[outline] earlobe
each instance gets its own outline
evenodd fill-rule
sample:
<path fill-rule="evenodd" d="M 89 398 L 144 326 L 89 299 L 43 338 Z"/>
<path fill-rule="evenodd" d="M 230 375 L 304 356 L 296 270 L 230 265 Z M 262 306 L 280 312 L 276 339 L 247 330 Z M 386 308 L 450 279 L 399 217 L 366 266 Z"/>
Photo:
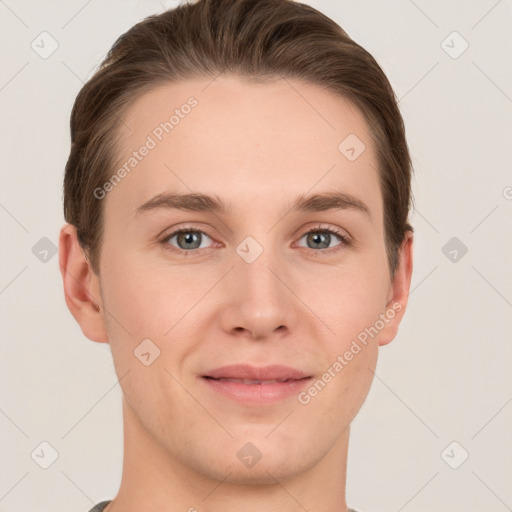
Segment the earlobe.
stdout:
<path fill-rule="evenodd" d="M 412 231 L 407 231 L 404 237 L 399 253 L 399 263 L 390 288 L 390 298 L 386 306 L 385 314 L 387 322 L 379 337 L 379 345 L 382 346 L 391 342 L 396 336 L 401 321 L 405 312 L 407 306 L 413 267 L 413 235 Z"/>
<path fill-rule="evenodd" d="M 109 343 L 104 321 L 103 309 L 101 305 L 101 297 L 99 289 L 99 278 L 92 270 L 84 252 L 78 242 L 75 227 L 69 224 L 65 224 L 60 231 L 59 240 L 59 265 L 63 281 L 65 300 L 69 310 L 80 326 L 84 335 L 92 341 Z"/>

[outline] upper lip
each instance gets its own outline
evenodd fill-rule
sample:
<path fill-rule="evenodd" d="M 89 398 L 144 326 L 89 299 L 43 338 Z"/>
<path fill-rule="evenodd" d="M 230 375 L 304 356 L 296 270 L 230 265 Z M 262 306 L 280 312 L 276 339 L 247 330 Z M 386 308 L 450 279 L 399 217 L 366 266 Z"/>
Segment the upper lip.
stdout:
<path fill-rule="evenodd" d="M 310 376 L 301 371 L 290 367 L 279 365 L 271 365 L 263 367 L 255 367 L 245 364 L 225 366 L 212 370 L 202 377 L 211 377 L 216 379 L 225 378 L 255 380 L 264 380 L 289 379 L 298 380 Z"/>

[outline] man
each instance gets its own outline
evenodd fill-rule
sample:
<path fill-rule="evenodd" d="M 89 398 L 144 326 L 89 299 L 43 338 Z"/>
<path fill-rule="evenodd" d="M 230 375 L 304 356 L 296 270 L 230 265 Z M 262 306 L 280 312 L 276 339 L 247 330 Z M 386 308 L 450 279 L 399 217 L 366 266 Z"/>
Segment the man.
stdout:
<path fill-rule="evenodd" d="M 298 511 L 347 512 L 345 485 L 350 424 L 368 395 L 379 349 L 395 337 L 406 307 L 412 271 L 412 229 L 407 222 L 410 198 L 410 162 L 401 119 L 389 85 L 379 67 L 336 24 L 312 8 L 289 0 L 204 0 L 143 21 L 118 40 L 102 68 L 81 90 L 72 113 L 72 148 L 65 177 L 65 224 L 60 234 L 60 263 L 67 305 L 89 340 L 109 344 L 123 394 L 124 450 L 122 482 L 116 498 L 98 504 L 93 511 Z M 325 86 L 336 81 L 345 94 Z"/>

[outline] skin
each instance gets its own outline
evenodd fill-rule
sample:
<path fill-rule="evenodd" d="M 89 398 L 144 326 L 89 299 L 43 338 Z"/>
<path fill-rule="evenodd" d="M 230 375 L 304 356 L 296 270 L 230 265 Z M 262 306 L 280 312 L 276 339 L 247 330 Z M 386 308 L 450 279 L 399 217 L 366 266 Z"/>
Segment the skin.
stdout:
<path fill-rule="evenodd" d="M 87 338 L 100 343 L 109 343 L 123 395 L 124 445 L 123 475 L 119 492 L 106 511 L 131 512 L 147 510 L 231 512 L 260 510 L 345 512 L 346 467 L 350 425 L 369 392 L 380 346 L 393 341 L 406 308 L 412 272 L 412 233 L 408 233 L 400 251 L 400 266 L 391 280 L 386 257 L 381 196 L 375 152 L 364 117 L 349 101 L 317 87 L 292 79 L 258 83 L 225 74 L 214 81 L 194 80 L 160 86 L 137 99 L 126 112 L 121 161 L 142 145 L 154 128 L 194 95 L 199 105 L 104 198 L 104 225 L 99 276 L 93 273 L 77 242 L 74 226 L 64 225 L 60 235 L 60 260 L 66 303 Z M 261 407 L 241 405 L 209 389 L 200 375 L 225 364 L 246 363 L 256 366 L 284 363 L 319 379 L 365 328 L 372 326 L 393 304 L 401 309 L 308 404 L 301 404 L 295 396 Z M 136 207 L 163 191 L 207 193 L 223 198 L 231 208 L 227 214 L 160 209 L 135 217 Z M 341 191 L 356 196 L 368 206 L 370 215 L 352 208 L 312 212 L 289 212 L 289 205 L 299 194 Z M 199 249 L 190 249 L 176 238 L 162 242 L 163 237 L 190 225 L 204 232 Z M 355 134 L 367 147 L 355 161 L 349 161 L 337 147 L 348 134 Z M 134 349 L 147 337 L 160 349 L 160 356 L 147 367 L 134 355 Z M 332 235 L 327 249 L 305 233 L 314 228 L 322 236 L 325 227 L 339 229 L 353 241 L 348 246 Z M 264 250 L 250 265 L 235 250 L 250 235 Z M 249 441 L 263 454 L 254 467 L 245 467 L 236 454 Z M 166 250 L 165 246 L 192 253 L 188 257 Z"/>

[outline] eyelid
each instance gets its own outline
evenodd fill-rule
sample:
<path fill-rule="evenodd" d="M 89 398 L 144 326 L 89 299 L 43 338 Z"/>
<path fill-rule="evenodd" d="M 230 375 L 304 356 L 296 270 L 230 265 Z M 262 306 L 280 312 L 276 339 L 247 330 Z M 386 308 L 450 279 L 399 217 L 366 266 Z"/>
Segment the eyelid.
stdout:
<path fill-rule="evenodd" d="M 211 247 L 199 249 L 185 250 L 172 246 L 168 243 L 170 239 L 182 232 L 187 232 L 189 231 L 198 232 L 210 238 L 213 242 L 218 244 L 214 238 L 210 235 L 203 229 L 191 224 L 185 226 L 174 229 L 169 233 L 164 235 L 164 236 L 158 240 L 161 244 L 165 245 L 167 250 L 176 253 L 188 255 L 193 255 L 198 253 L 213 248 L 213 243 Z"/>
<path fill-rule="evenodd" d="M 348 247 L 353 245 L 353 241 L 351 236 L 345 231 L 340 229 L 340 228 L 325 224 L 326 223 L 319 223 L 305 231 L 299 238 L 299 240 L 305 236 L 311 233 L 320 232 L 327 232 L 340 239 L 340 244 L 334 247 L 323 249 L 313 249 L 301 246 L 302 248 L 307 249 L 316 253 L 324 253 L 329 254 L 337 251 L 344 247 Z"/>

